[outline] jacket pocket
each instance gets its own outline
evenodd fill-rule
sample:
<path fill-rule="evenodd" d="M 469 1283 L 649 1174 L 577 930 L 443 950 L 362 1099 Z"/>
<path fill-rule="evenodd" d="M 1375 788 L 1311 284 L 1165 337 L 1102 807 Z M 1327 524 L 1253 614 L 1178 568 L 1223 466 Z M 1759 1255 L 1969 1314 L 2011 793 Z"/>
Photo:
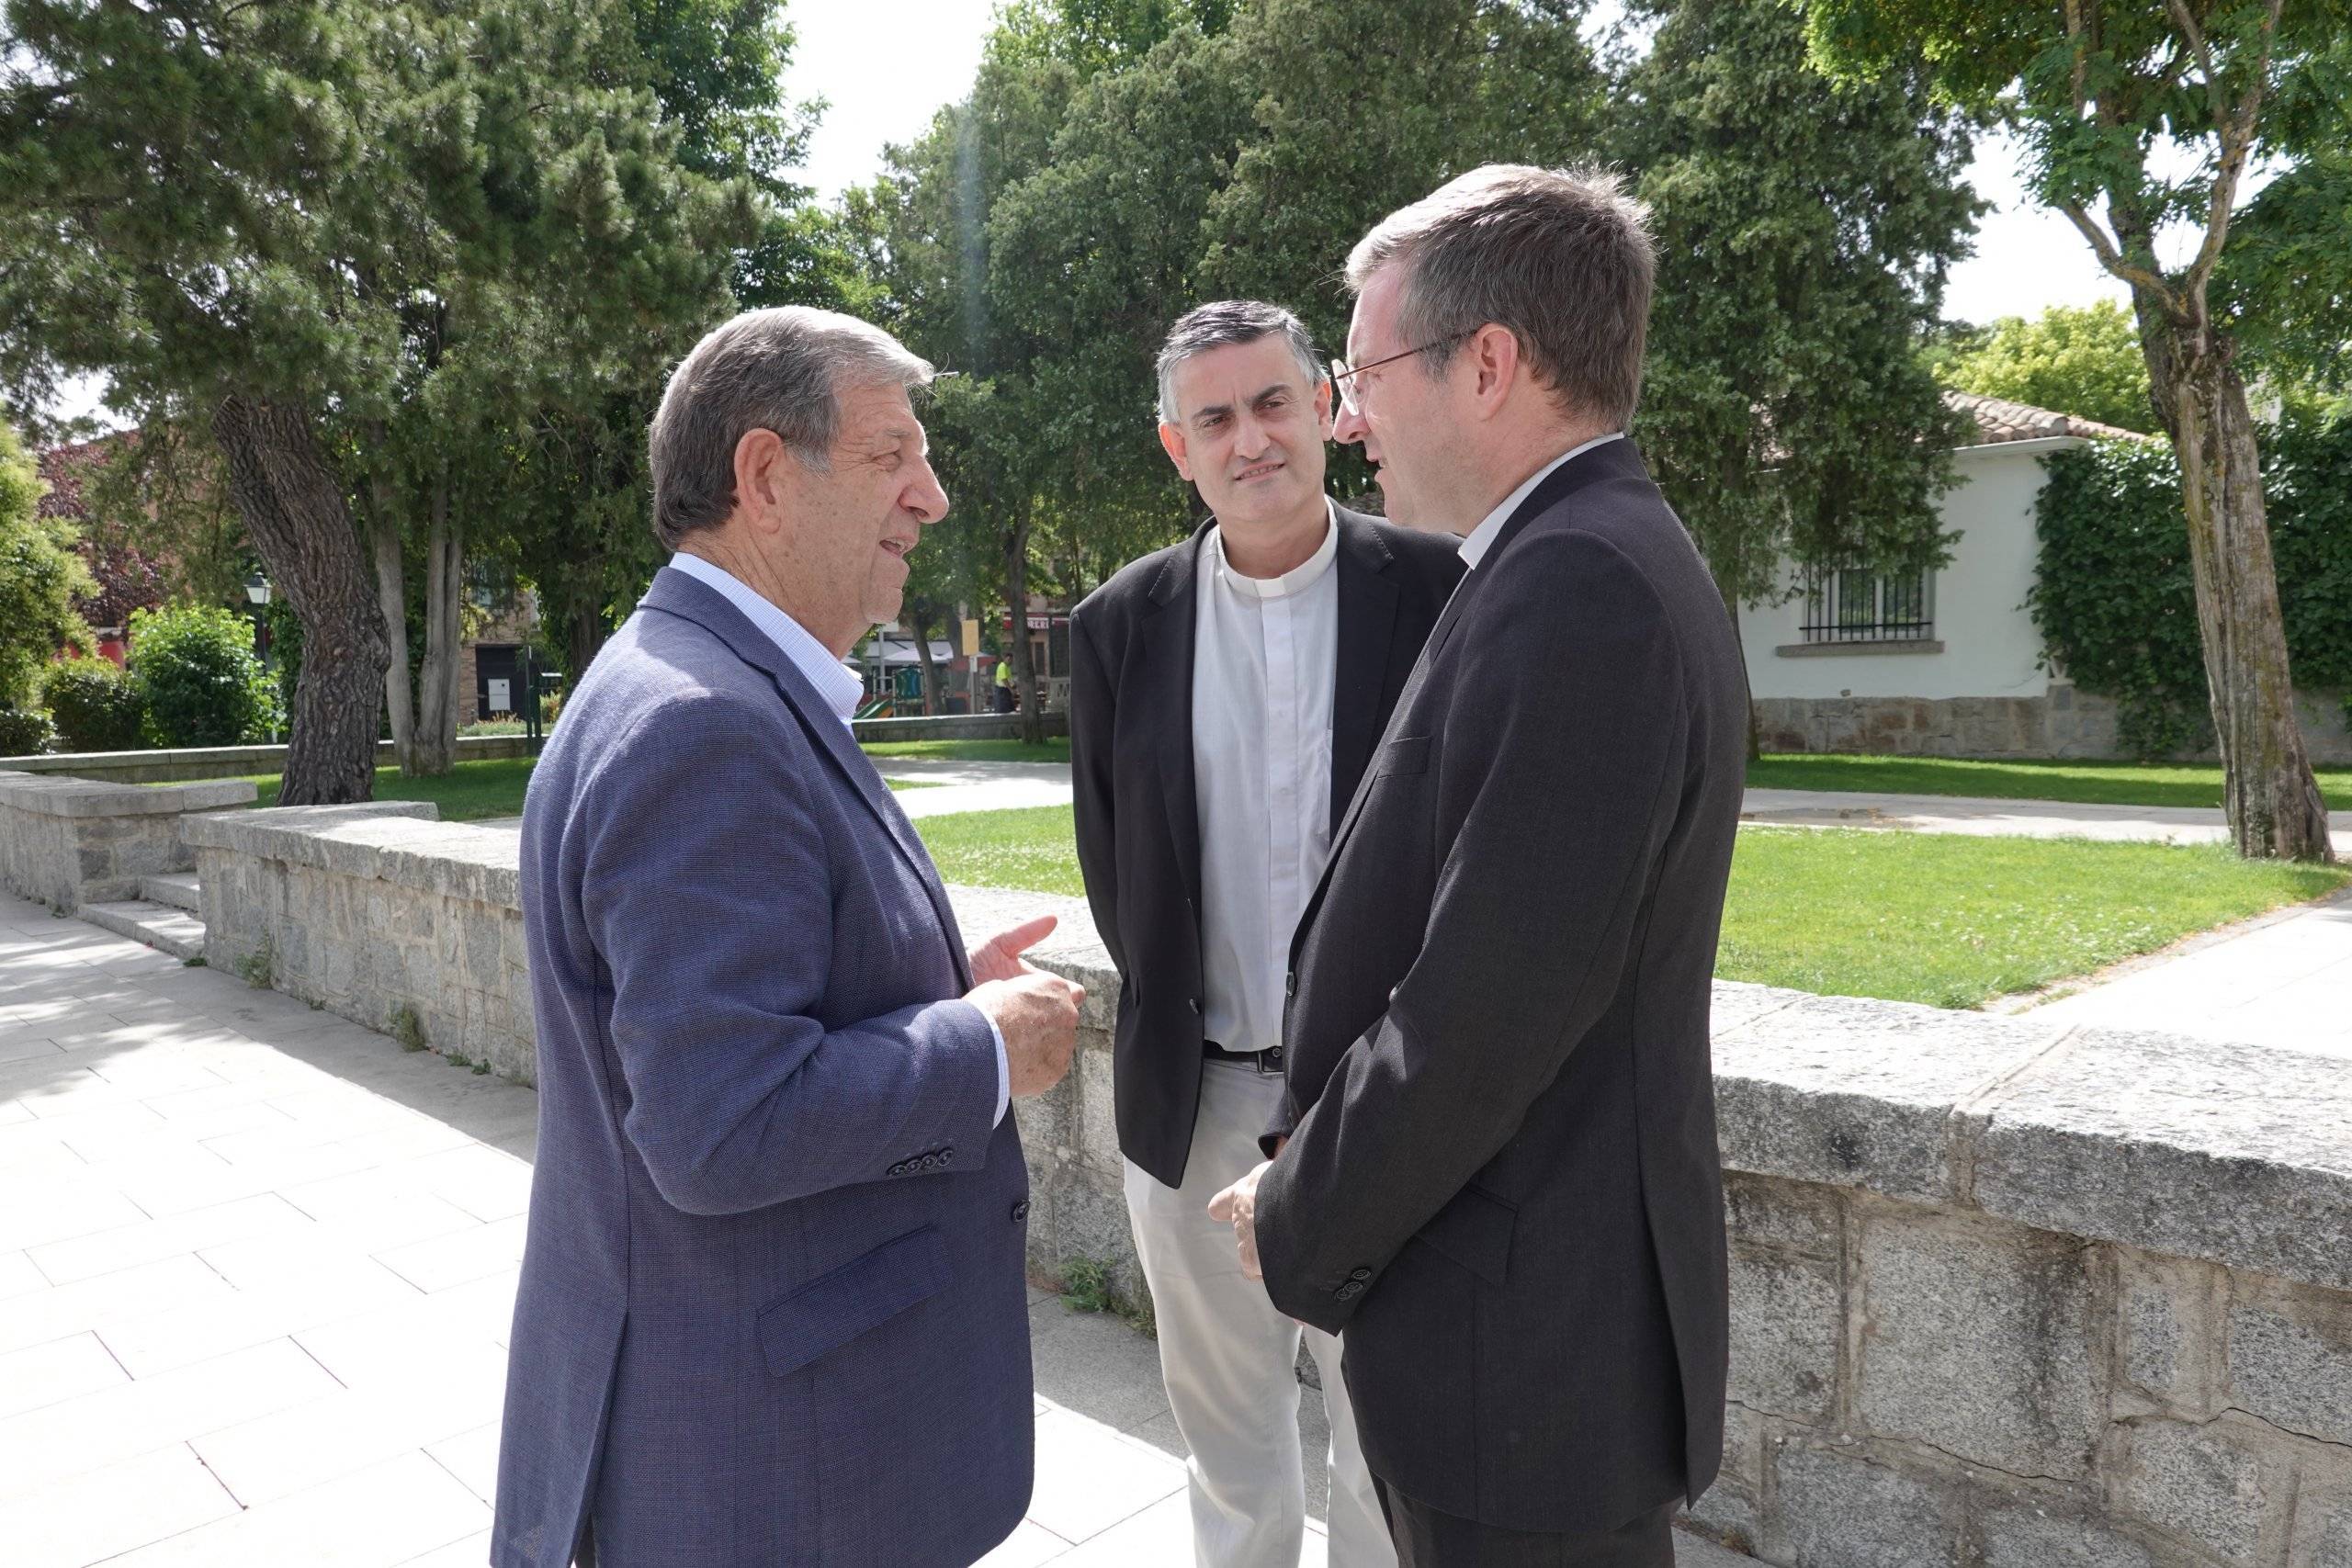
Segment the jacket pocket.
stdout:
<path fill-rule="evenodd" d="M 1374 771 L 1374 777 L 1404 776 L 1420 774 L 1427 771 L 1430 740 L 1429 736 L 1423 735 L 1400 737 L 1387 742 L 1381 753 Z"/>
<path fill-rule="evenodd" d="M 758 1337 L 770 1373 L 781 1377 L 797 1371 L 946 1288 L 950 1272 L 945 1244 L 937 1228 L 928 1225 L 897 1238 L 830 1272 L 758 1312 Z"/>
<path fill-rule="evenodd" d="M 1515 1207 L 1475 1186 L 1463 1189 L 1415 1236 L 1454 1263 L 1495 1286 L 1505 1285 L 1516 1218 Z"/>

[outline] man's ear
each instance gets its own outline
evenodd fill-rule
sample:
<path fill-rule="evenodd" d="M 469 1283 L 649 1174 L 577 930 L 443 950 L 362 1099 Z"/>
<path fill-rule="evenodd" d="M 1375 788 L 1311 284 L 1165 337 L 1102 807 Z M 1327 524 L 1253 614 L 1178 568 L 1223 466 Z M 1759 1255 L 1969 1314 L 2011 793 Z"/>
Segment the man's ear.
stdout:
<path fill-rule="evenodd" d="M 1182 478 L 1189 481 L 1193 478 L 1189 463 L 1187 439 L 1181 426 L 1163 421 L 1157 427 L 1163 447 Z"/>
<path fill-rule="evenodd" d="M 785 477 L 783 466 L 796 461 L 775 431 L 754 427 L 740 438 L 733 455 L 733 475 L 737 506 L 742 513 L 751 518 L 774 517 L 781 509 Z"/>
<path fill-rule="evenodd" d="M 1477 412 L 1484 418 L 1498 412 L 1523 363 L 1518 340 L 1509 329 L 1490 321 L 1474 333 L 1465 349 L 1475 373 L 1473 394 Z"/>
<path fill-rule="evenodd" d="M 1317 375 L 1313 401 L 1317 427 L 1321 439 L 1328 443 L 1333 439 L 1335 431 L 1335 414 L 1333 403 L 1333 385 L 1328 375 Z"/>

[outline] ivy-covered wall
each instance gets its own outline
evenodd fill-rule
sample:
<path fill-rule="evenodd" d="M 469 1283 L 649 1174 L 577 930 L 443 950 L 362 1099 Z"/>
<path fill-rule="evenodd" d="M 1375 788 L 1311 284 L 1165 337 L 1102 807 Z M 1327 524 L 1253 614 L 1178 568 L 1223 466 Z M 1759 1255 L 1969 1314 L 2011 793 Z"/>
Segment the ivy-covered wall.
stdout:
<path fill-rule="evenodd" d="M 2160 757 L 2210 748 L 2211 733 L 2177 465 L 2167 444 L 2110 439 L 2046 458 L 2049 479 L 2037 504 L 2040 547 L 2038 583 L 2028 600 L 2049 658 L 2080 688 L 2118 701 L 2121 744 L 2135 756 Z M 2290 412 L 2263 434 L 2266 493 L 2291 671 L 2297 691 L 2342 693 L 2352 719 L 2352 422 Z"/>

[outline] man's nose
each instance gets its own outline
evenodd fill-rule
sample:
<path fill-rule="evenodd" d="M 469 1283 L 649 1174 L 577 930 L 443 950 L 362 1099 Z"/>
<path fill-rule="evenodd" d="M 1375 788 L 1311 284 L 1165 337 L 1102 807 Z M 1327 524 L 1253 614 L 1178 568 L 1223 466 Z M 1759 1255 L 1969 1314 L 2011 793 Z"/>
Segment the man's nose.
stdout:
<path fill-rule="evenodd" d="M 1344 444 L 1363 444 L 1368 434 L 1368 426 L 1360 412 L 1343 402 L 1336 413 L 1333 428 L 1333 440 Z"/>
<path fill-rule="evenodd" d="M 1237 457 L 1248 460 L 1262 455 L 1270 445 L 1269 432 L 1265 423 L 1254 416 L 1245 413 L 1238 419 L 1233 449 Z"/>
<path fill-rule="evenodd" d="M 925 458 L 919 461 L 918 471 L 902 499 L 902 504 L 916 515 L 923 525 L 939 523 L 949 511 L 950 500 L 934 470 Z"/>

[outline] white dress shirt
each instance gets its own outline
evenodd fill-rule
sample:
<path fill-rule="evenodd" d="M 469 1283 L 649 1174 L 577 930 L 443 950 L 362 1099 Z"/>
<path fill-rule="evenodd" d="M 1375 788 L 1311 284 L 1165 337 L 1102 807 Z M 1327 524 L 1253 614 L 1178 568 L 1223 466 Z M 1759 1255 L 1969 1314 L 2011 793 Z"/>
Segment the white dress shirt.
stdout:
<path fill-rule="evenodd" d="M 1578 445 L 1540 468 L 1508 496 L 1463 540 L 1459 552 L 1468 568 L 1476 570 L 1492 546 L 1495 539 L 1521 502 L 1559 467 L 1593 447 L 1623 438 L 1623 432 L 1613 432 Z"/>
<path fill-rule="evenodd" d="M 814 688 L 845 726 L 850 725 L 864 690 L 862 680 L 786 613 L 722 568 L 700 557 L 679 551 L 672 557 L 669 565 L 719 592 L 765 635 Z M 1001 1123 L 1009 1106 L 1009 1058 L 1005 1042 L 994 1021 L 982 1012 L 993 1037 L 997 1056 L 999 1096 L 993 1122 Z"/>
<path fill-rule="evenodd" d="M 1275 579 L 1253 579 L 1231 569 L 1217 528 L 1201 545 L 1193 692 L 1193 742 L 1202 863 L 1203 1020 L 1204 1038 L 1231 1051 L 1252 1052 L 1280 1045 L 1287 944 L 1330 853 L 1331 724 L 1339 617 L 1336 515 L 1331 514 L 1321 544 L 1308 561 Z"/>

